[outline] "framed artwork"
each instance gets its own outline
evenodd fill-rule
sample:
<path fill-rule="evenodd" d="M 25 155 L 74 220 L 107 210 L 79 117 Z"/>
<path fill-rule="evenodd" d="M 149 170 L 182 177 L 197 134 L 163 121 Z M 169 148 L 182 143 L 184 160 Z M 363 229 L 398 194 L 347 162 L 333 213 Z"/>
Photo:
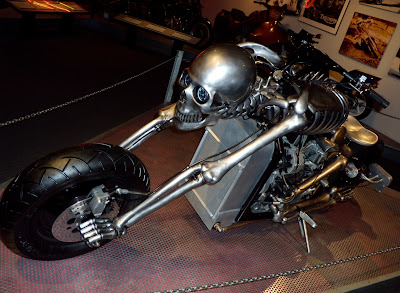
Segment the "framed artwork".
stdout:
<path fill-rule="evenodd" d="M 302 7 L 299 18 L 300 21 L 311 25 L 335 35 L 340 25 L 340 24 L 350 0 L 305 0 Z"/>
<path fill-rule="evenodd" d="M 340 48 L 339 53 L 376 68 L 379 64 L 394 31 L 398 23 L 388 21 L 378 18 L 355 12 Z"/>
<path fill-rule="evenodd" d="M 396 77 L 399 79 L 400 79 L 400 48 L 397 53 L 389 70 L 389 75 Z"/>
<path fill-rule="evenodd" d="M 400 0 L 359 0 L 360 4 L 366 5 L 369 6 L 376 8 L 382 9 L 390 11 L 397 13 L 400 13 Z"/>

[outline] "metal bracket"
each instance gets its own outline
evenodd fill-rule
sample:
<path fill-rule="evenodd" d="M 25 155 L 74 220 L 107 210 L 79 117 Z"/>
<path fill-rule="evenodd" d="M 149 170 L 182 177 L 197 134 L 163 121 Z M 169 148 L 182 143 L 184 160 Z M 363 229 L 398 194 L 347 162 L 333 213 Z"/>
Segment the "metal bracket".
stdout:
<path fill-rule="evenodd" d="M 89 203 L 89 206 L 92 212 L 95 217 L 101 216 L 106 206 L 110 201 L 110 195 L 108 192 L 104 191 L 106 187 L 102 184 L 94 188 L 90 191 L 89 196 L 91 199 Z"/>
<path fill-rule="evenodd" d="M 170 78 L 166 94 L 164 99 L 164 103 L 167 104 L 171 103 L 173 92 L 173 87 L 177 79 L 184 52 L 183 50 L 177 50 L 176 56 L 174 62 Z"/>
<path fill-rule="evenodd" d="M 315 228 L 317 225 L 305 212 L 301 211 L 299 213 L 298 220 L 302 237 L 305 238 L 307 250 L 308 253 L 310 253 L 310 249 L 308 233 L 306 223 L 307 223 L 313 228 Z"/>

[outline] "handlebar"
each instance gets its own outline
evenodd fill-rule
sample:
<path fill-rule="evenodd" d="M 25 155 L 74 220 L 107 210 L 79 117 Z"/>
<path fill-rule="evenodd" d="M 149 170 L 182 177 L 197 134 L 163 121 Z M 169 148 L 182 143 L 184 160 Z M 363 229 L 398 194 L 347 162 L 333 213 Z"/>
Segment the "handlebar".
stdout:
<path fill-rule="evenodd" d="M 312 34 L 303 29 L 298 33 L 295 33 L 293 30 L 289 29 L 288 28 L 287 32 L 291 38 L 293 43 L 297 46 L 299 46 L 302 42 L 306 42 L 312 44 L 319 43 L 313 39 L 321 39 L 322 35 L 319 34 L 315 35 Z"/>
<path fill-rule="evenodd" d="M 388 107 L 390 103 L 384 98 L 376 92 L 375 91 L 371 89 L 367 89 L 364 93 L 365 96 L 369 98 L 370 98 L 376 102 L 384 108 L 386 108 Z"/>
<path fill-rule="evenodd" d="M 268 2 L 254 1 L 255 4 L 259 4 L 265 6 L 265 7 L 269 7 L 270 6 L 266 3 Z"/>
<path fill-rule="evenodd" d="M 372 89 L 371 88 L 367 88 L 362 82 L 360 85 L 360 81 L 353 77 L 349 72 L 345 71 L 344 70 L 341 74 L 346 78 L 353 87 L 353 88 L 357 90 L 361 93 L 365 95 L 365 97 L 372 99 L 374 101 L 380 105 L 384 108 L 388 107 L 390 103 L 383 97 Z"/>

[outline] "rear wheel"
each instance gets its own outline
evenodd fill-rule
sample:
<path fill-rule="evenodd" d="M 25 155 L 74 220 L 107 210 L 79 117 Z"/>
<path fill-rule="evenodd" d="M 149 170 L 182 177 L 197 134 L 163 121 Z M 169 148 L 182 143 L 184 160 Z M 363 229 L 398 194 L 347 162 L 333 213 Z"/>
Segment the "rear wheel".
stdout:
<path fill-rule="evenodd" d="M 102 184 L 109 188 L 118 187 L 132 189 L 140 193 L 147 193 L 149 189 L 149 177 L 146 169 L 140 160 L 134 155 L 119 147 L 105 144 L 89 144 L 75 147 L 71 147 L 49 155 L 39 160 L 27 168 L 11 182 L 4 192 L 0 202 L 0 233 L 1 239 L 8 248 L 20 255 L 28 258 L 46 260 L 64 259 L 86 253 L 92 250 L 81 239 L 80 234 L 76 227 L 77 223 L 93 217 L 90 213 L 83 214 L 76 211 L 83 211 L 82 207 L 88 200 L 88 194 L 93 188 Z M 124 211 L 137 205 L 144 200 L 145 195 L 129 201 L 121 196 L 112 198 L 99 217 L 113 218 Z M 101 241 L 101 245 L 109 241 Z"/>

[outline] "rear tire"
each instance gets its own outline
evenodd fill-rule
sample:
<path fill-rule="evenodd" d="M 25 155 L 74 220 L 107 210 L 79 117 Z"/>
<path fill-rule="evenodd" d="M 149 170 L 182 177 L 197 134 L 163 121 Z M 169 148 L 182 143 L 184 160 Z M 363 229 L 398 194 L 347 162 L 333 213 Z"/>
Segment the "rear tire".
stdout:
<path fill-rule="evenodd" d="M 9 249 L 22 256 L 29 258 L 43 260 L 54 260 L 68 258 L 86 253 L 94 249 L 87 246 L 85 242 L 81 241 L 80 235 L 76 228 L 76 218 L 70 218 L 63 223 L 60 219 L 60 215 L 71 215 L 69 207 L 87 197 L 91 189 L 102 184 L 110 188 L 117 186 L 132 189 L 141 193 L 147 193 L 149 189 L 149 178 L 146 168 L 138 158 L 129 152 L 119 147 L 105 144 L 88 144 L 64 149 L 49 155 L 39 160 L 28 167 L 9 184 L 0 201 L 0 238 Z M 129 201 L 121 196 L 113 199 L 106 207 L 103 214 L 108 213 L 114 217 L 129 208 L 136 206 L 144 200 L 145 196 Z M 64 236 L 55 235 L 60 227 L 65 229 L 60 235 L 69 233 L 73 240 L 60 241 Z M 105 240 L 100 243 L 102 245 L 109 241 Z"/>

